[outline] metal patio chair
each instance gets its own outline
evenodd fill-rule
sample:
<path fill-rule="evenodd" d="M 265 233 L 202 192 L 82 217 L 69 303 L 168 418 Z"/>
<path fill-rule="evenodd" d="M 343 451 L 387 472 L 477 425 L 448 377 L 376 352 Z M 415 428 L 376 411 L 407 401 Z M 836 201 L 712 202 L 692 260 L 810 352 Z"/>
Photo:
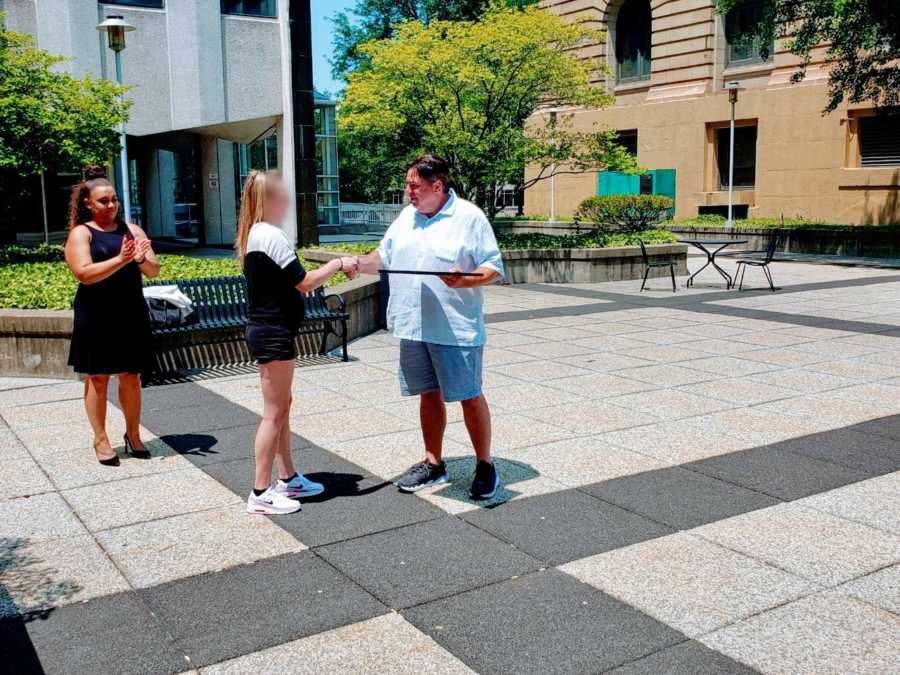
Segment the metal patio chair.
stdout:
<path fill-rule="evenodd" d="M 673 293 L 676 292 L 676 285 L 674 269 L 677 264 L 675 260 L 650 260 L 644 242 L 638 239 L 639 243 L 644 267 L 643 281 L 640 289 L 641 293 L 645 289 L 646 281 L 651 270 L 655 268 L 668 268 L 671 275 Z"/>
<path fill-rule="evenodd" d="M 735 281 L 739 280 L 738 289 L 742 291 L 742 285 L 747 267 L 758 267 L 762 270 L 772 291 L 779 290 L 774 285 L 772 276 L 769 267 L 782 237 L 781 231 L 776 231 L 770 238 L 764 257 L 760 258 L 745 258 L 739 257 L 735 259 L 737 266 L 735 274 Z"/>

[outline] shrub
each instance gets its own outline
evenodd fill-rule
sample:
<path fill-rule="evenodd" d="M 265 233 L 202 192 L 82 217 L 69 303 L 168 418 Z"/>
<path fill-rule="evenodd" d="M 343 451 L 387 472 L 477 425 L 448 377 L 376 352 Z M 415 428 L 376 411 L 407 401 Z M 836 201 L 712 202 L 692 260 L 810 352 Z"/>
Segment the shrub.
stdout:
<path fill-rule="evenodd" d="M 613 195 L 604 197 L 594 196 L 583 201 L 576 212 L 576 220 L 589 222 L 597 229 L 602 231 L 641 232 L 651 228 L 662 221 L 673 206 L 673 199 L 658 195 Z"/>

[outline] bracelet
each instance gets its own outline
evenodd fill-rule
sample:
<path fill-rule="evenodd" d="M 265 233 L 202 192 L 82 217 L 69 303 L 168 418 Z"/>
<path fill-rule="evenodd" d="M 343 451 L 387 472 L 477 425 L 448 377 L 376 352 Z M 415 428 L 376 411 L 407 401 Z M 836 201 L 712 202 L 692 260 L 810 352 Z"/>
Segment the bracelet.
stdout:
<path fill-rule="evenodd" d="M 342 258 L 338 258 L 338 259 L 340 266 L 338 271 L 341 272 L 344 270 L 343 264 L 343 260 Z"/>
<path fill-rule="evenodd" d="M 135 263 L 136 263 L 139 265 L 143 264 L 145 262 L 146 258 L 146 257 L 140 260 L 139 260 L 135 258 L 133 259 Z"/>

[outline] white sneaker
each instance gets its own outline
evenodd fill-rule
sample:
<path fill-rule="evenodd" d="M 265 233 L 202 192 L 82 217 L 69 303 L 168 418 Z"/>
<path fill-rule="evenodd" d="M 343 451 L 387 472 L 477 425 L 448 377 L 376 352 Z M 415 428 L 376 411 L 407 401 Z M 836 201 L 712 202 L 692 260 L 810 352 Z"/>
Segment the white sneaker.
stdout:
<path fill-rule="evenodd" d="M 294 499 L 319 495 L 324 492 L 324 486 L 307 478 L 302 474 L 297 473 L 293 479 L 287 482 L 281 480 L 277 480 L 274 486 L 274 490 L 280 494 L 288 497 Z"/>
<path fill-rule="evenodd" d="M 299 502 L 289 498 L 270 486 L 263 494 L 258 496 L 252 491 L 249 496 L 247 502 L 247 513 L 274 515 L 293 513 L 300 510 L 301 506 Z"/>

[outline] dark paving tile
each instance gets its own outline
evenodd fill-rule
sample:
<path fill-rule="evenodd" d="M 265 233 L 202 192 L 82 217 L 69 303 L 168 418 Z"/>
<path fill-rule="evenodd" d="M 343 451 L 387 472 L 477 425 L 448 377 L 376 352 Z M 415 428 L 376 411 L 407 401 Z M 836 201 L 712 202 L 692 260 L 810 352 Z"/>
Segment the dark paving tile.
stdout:
<path fill-rule="evenodd" d="M 891 416 L 880 418 L 859 424 L 853 426 L 853 429 L 858 431 L 882 436 L 896 440 L 900 440 L 900 414 Z"/>
<path fill-rule="evenodd" d="M 597 673 L 686 640 L 683 635 L 637 610 L 557 570 L 547 570 L 408 609 L 402 613 L 406 618 L 479 673 L 553 674 Z"/>
<path fill-rule="evenodd" d="M 316 552 L 391 607 L 406 607 L 489 584 L 538 569 L 538 561 L 476 528 L 455 518 L 447 517 L 441 519 L 376 534 L 320 548 Z"/>
<path fill-rule="evenodd" d="M 142 415 L 142 423 L 149 429 L 158 435 L 173 434 L 194 434 L 246 425 L 260 424 L 260 416 L 253 411 L 233 403 L 222 397 L 218 397 L 200 405 L 189 405 L 162 410 L 148 411 Z"/>
<path fill-rule="evenodd" d="M 678 529 L 687 529 L 779 503 L 778 499 L 678 467 L 671 467 L 601 482 L 586 486 L 581 489 L 602 499 Z"/>
<path fill-rule="evenodd" d="M 776 447 L 805 456 L 831 462 L 864 472 L 871 476 L 882 475 L 900 469 L 900 443 L 895 439 L 847 429 L 839 429 L 833 431 L 794 439 L 776 444 Z"/>
<path fill-rule="evenodd" d="M 140 591 L 148 605 L 174 638 L 177 647 L 189 656 L 194 667 L 200 667 L 383 614 L 387 609 L 374 598 L 309 551 L 269 559 L 215 573 L 196 576 Z M 118 630 L 114 623 L 106 628 Z"/>
<path fill-rule="evenodd" d="M 489 510 L 481 510 L 464 514 L 464 519 L 493 534 L 540 560 L 555 565 L 669 534 L 673 531 L 664 526 L 575 490 L 568 490 L 514 501 Z"/>
<path fill-rule="evenodd" d="M 201 467 L 211 464 L 239 459 L 248 459 L 253 457 L 253 448 L 258 422 L 251 424 L 225 429 L 177 434 L 163 433 L 161 439 L 179 453 L 196 465 Z M 156 433 L 165 429 L 149 421 L 144 420 L 143 425 Z"/>
<path fill-rule="evenodd" d="M 688 641 L 655 653 L 608 672 L 615 675 L 752 675 L 759 672 L 695 641 Z"/>
<path fill-rule="evenodd" d="M 58 608 L 46 614 L 45 618 L 37 618 L 24 624 L 31 647 L 26 643 L 21 631 L 12 636 L 12 653 L 8 652 L 6 624 L 0 627 L 3 642 L 2 661 L 6 668 L 10 663 L 10 656 L 23 659 L 20 671 L 18 666 L 10 672 L 45 672 L 49 674 L 114 674 L 179 673 L 189 668 L 183 654 L 172 642 L 159 622 L 155 619 L 136 593 L 125 593 L 95 599 Z M 39 658 L 41 670 L 37 670 L 29 649 Z"/>
<path fill-rule="evenodd" d="M 755 490 L 786 501 L 797 499 L 829 490 L 868 478 L 868 474 L 832 463 L 806 457 L 771 446 L 765 446 L 706 459 L 686 464 L 683 467 Z"/>

